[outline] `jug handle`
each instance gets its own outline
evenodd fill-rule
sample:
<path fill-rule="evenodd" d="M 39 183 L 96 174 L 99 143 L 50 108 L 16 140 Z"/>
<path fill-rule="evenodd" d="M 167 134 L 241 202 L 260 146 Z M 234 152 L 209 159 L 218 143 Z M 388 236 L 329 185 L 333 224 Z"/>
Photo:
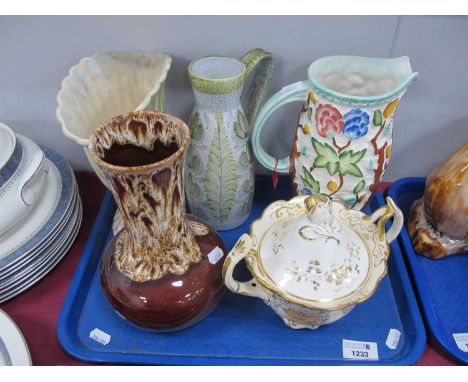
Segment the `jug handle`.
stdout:
<path fill-rule="evenodd" d="M 271 53 L 265 51 L 259 48 L 255 48 L 247 52 L 241 60 L 241 61 L 246 67 L 246 73 L 245 78 L 247 79 L 253 70 L 258 67 L 253 80 L 252 88 L 248 97 L 247 118 L 248 124 L 251 129 L 258 113 L 264 101 L 270 86 L 274 65 Z"/>
<path fill-rule="evenodd" d="M 250 250 L 252 246 L 251 239 L 248 234 L 243 234 L 239 239 L 236 244 L 227 257 L 223 265 L 222 275 L 225 284 L 231 291 L 245 295 L 260 298 L 264 300 L 268 300 L 268 296 L 264 288 L 253 278 L 247 282 L 239 282 L 233 278 L 233 272 L 236 265 L 243 259 L 250 255 Z"/>
<path fill-rule="evenodd" d="M 280 173 L 287 173 L 289 170 L 289 157 L 286 157 L 277 161 L 265 151 L 260 142 L 260 133 L 266 121 L 272 113 L 282 106 L 292 102 L 305 102 L 307 98 L 308 93 L 311 89 L 310 82 L 306 80 L 285 86 L 268 100 L 259 112 L 252 129 L 252 145 L 255 156 L 264 167 L 272 171 L 275 170 Z"/>
<path fill-rule="evenodd" d="M 390 197 L 386 198 L 387 205 L 383 206 L 379 208 L 371 215 L 364 217 L 364 220 L 374 222 L 378 219 L 377 225 L 379 237 L 380 240 L 385 240 L 389 243 L 396 239 L 402 228 L 404 220 L 403 215 L 401 211 Z M 385 233 L 385 225 L 388 220 L 393 217 L 393 221 L 391 226 L 389 230 Z"/>

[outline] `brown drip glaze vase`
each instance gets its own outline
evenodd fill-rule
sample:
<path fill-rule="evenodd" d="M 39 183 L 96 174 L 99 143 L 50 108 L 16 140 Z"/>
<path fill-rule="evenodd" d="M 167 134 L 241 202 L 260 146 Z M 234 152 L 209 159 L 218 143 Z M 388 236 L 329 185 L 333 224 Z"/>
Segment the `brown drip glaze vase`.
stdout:
<path fill-rule="evenodd" d="M 185 152 L 189 142 L 189 130 L 186 124 L 178 118 L 163 113 L 151 112 L 133 112 L 115 118 L 102 125 L 90 138 L 89 153 L 107 177 L 125 226 L 110 242 L 103 256 L 100 273 L 103 292 L 110 303 L 122 316 L 138 325 L 162 331 L 180 330 L 196 323 L 211 311 L 219 301 L 224 290 L 222 267 L 227 250 L 216 232 L 199 219 L 185 212 L 183 168 Z"/>

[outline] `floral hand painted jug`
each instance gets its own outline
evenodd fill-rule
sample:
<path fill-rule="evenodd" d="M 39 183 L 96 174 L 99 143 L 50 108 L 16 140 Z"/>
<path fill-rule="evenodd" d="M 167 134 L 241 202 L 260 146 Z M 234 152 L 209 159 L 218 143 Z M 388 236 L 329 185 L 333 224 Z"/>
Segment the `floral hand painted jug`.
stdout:
<path fill-rule="evenodd" d="M 397 105 L 410 84 L 417 79 L 418 73 L 412 71 L 408 57 L 386 59 L 346 56 L 333 56 L 319 59 L 310 65 L 308 71 L 308 80 L 296 83 L 285 87 L 267 101 L 260 111 L 253 127 L 252 142 L 254 153 L 261 164 L 269 169 L 283 173 L 290 172 L 294 194 L 321 194 L 344 201 L 347 205 L 355 209 L 363 210 L 377 189 L 388 163 L 392 146 L 393 116 Z M 296 134 L 289 158 L 276 160 L 265 152 L 260 143 L 260 132 L 267 118 L 279 107 L 294 101 L 305 102 L 300 114 Z"/>
<path fill-rule="evenodd" d="M 242 224 L 250 214 L 254 190 L 254 171 L 249 144 L 250 130 L 269 88 L 273 69 L 273 63 L 271 54 L 260 49 L 252 49 L 240 60 L 233 58 L 217 56 L 211 56 L 198 59 L 191 63 L 188 70 L 195 97 L 195 106 L 190 118 L 190 127 L 191 141 L 187 152 L 185 164 L 185 178 L 187 199 L 192 213 L 208 222 L 212 226 L 221 230 L 232 229 Z M 241 97 L 244 85 L 249 75 L 257 67 L 248 102 L 247 117 L 241 105 Z"/>

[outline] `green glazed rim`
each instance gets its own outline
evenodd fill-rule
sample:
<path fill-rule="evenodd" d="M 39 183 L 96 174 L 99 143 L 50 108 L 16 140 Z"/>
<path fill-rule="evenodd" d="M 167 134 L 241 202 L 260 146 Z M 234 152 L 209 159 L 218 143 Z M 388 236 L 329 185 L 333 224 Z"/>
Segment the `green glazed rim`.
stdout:
<path fill-rule="evenodd" d="M 202 93 L 215 94 L 225 94 L 233 92 L 237 90 L 243 86 L 245 82 L 246 70 L 246 65 L 240 60 L 230 57 L 215 55 L 205 56 L 197 59 L 191 62 L 188 69 L 189 78 L 194 89 Z M 217 78 L 216 79 L 199 76 L 193 70 L 193 65 L 198 62 L 210 58 L 216 58 L 234 61 L 242 66 L 242 69 L 239 74 L 231 77 Z"/>
<path fill-rule="evenodd" d="M 308 77 L 312 88 L 314 92 L 332 102 L 349 105 L 362 107 L 380 105 L 391 101 L 402 94 L 419 76 L 418 72 L 413 72 L 410 63 L 408 56 L 387 59 L 385 58 L 374 58 L 358 56 L 344 56 L 335 56 L 323 57 L 313 62 L 308 69 Z M 316 79 L 316 72 L 321 66 L 325 66 L 337 59 L 348 65 L 358 61 L 364 67 L 368 67 L 370 72 L 375 68 L 383 65 L 394 66 L 393 71 L 394 76 L 401 80 L 400 84 L 390 91 L 371 96 L 358 96 L 350 95 L 331 89 Z"/>

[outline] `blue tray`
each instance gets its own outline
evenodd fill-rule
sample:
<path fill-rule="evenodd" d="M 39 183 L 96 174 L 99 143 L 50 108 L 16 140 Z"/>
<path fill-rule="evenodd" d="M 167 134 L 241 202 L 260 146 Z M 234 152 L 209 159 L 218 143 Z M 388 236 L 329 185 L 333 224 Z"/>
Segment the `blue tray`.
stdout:
<path fill-rule="evenodd" d="M 468 255 L 453 256 L 438 260 L 434 260 L 421 256 L 414 252 L 408 232 L 404 226 L 400 236 L 400 242 L 406 254 L 408 266 L 411 271 L 424 316 L 432 334 L 446 351 L 460 362 L 468 363 L 468 352 L 461 351 L 457 346 L 452 333 L 468 333 Z M 413 202 L 423 195 L 426 178 L 402 178 L 390 186 L 388 194 L 402 210 L 405 216 L 409 211 Z"/>
<path fill-rule="evenodd" d="M 199 323 L 182 331 L 170 333 L 159 333 L 137 327 L 122 318 L 110 307 L 102 293 L 99 281 L 99 267 L 101 254 L 111 237 L 111 222 L 116 208 L 112 195 L 108 192 L 105 197 L 64 303 L 58 322 L 58 338 L 62 346 L 70 355 L 83 361 L 126 364 L 209 365 L 346 365 L 357 364 L 404 365 L 415 363 L 424 351 L 426 338 L 423 324 L 397 242 L 392 243 L 388 275 L 384 278 L 375 294 L 338 322 L 315 330 L 293 330 L 285 326 L 280 318 L 261 300 L 227 292 L 212 313 Z M 289 199 L 291 195 L 289 179 L 285 177 L 281 178 L 277 189 L 273 192 L 270 177 L 258 177 L 252 213 L 248 221 L 241 228 L 221 233 L 226 245 L 230 249 L 241 234 L 247 231 L 252 220 L 259 216 L 267 204 L 279 199 Z M 342 339 L 378 342 L 379 361 L 362 361 L 346 360 L 342 358 Z M 402 333 L 397 349 L 391 350 L 385 344 L 390 327 L 397 329 Z M 91 339 L 88 334 L 96 327 L 111 335 L 111 340 L 106 346 Z M 240 276 L 247 277 L 245 268 Z"/>

